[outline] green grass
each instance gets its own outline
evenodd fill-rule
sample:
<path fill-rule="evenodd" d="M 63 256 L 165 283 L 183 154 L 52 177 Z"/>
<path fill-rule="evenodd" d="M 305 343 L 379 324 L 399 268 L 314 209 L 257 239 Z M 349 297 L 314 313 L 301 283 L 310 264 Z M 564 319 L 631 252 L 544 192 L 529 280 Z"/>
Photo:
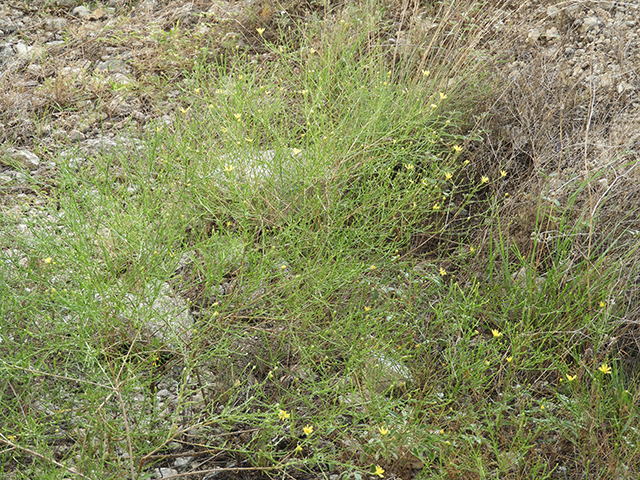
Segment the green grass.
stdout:
<path fill-rule="evenodd" d="M 448 91 L 425 55 L 399 63 L 379 34 L 379 10 L 345 9 L 344 19 L 257 34 L 264 56 L 228 51 L 215 61 L 198 63 L 181 87 L 174 123 L 154 127 L 139 151 L 123 148 L 72 168 L 61 159 L 54 197 L 27 211 L 29 234 L 9 218 L 3 219 L 0 297 L 1 473 L 19 478 L 152 478 L 153 468 L 171 466 L 176 458 L 193 456 L 194 470 L 241 469 L 274 477 L 313 475 L 360 479 L 371 475 L 434 478 L 628 478 L 638 471 L 636 371 L 624 366 L 623 352 L 613 340 L 625 308 L 619 293 L 632 271 L 636 243 L 625 243 L 626 254 L 618 254 L 627 231 L 585 242 L 590 224 L 576 219 L 575 205 L 537 208 L 536 231 L 555 229 L 557 236 L 535 240 L 529 252 L 520 251 L 510 238 L 502 188 L 512 175 L 499 164 L 476 170 L 465 148 L 475 137 L 468 133 L 480 81 L 476 71 Z M 189 305 L 194 324 L 177 320 Z"/>

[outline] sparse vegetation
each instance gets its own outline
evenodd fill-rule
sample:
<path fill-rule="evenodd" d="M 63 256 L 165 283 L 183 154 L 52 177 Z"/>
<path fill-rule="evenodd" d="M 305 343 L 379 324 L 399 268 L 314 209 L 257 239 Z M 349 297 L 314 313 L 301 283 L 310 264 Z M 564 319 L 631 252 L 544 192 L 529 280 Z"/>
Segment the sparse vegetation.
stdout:
<path fill-rule="evenodd" d="M 638 225 L 633 178 L 633 145 L 617 151 L 607 170 L 588 168 L 557 186 L 562 166 L 534 169 L 499 132 L 498 123 L 508 115 L 523 115 L 524 103 L 508 105 L 519 93 L 495 67 L 510 51 L 495 31 L 509 29 L 508 5 L 474 1 L 442 2 L 420 9 L 415 2 L 374 1 L 253 3 L 232 22 L 203 12 L 216 28 L 198 33 L 169 15 L 146 34 L 116 23 L 94 40 L 140 42 L 137 83 L 85 83 L 80 91 L 61 76 L 44 83 L 36 109 L 42 116 L 72 108 L 83 95 L 108 101 L 128 93 L 172 99 L 172 111 L 137 130 L 130 124 L 118 148 L 93 156 L 56 157 L 55 173 L 46 180 L 32 180 L 30 205 L 14 207 L 0 222 L 0 474 L 5 478 L 186 478 L 241 477 L 354 479 L 371 478 L 634 478 L 639 476 L 636 295 Z M 529 115 L 530 148 L 543 148 L 534 133 L 558 120 Z M 590 117 L 572 127 L 586 140 L 569 154 L 586 162 Z"/>

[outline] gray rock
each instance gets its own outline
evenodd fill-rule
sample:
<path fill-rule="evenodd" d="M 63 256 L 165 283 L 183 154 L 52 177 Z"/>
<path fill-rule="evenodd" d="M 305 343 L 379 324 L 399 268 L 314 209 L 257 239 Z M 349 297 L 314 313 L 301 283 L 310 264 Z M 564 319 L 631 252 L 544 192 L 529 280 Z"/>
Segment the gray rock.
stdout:
<path fill-rule="evenodd" d="M 371 357 L 367 358 L 365 366 L 365 375 L 376 393 L 381 394 L 393 388 L 403 388 L 408 384 L 413 382 L 413 377 L 410 371 L 405 365 L 383 353 L 379 353 Z"/>
<path fill-rule="evenodd" d="M 29 51 L 29 47 L 28 46 L 25 42 L 17 42 L 13 47 L 15 51 L 18 56 L 25 56 L 27 55 Z"/>
<path fill-rule="evenodd" d="M 598 17 L 592 16 L 590 17 L 586 17 L 584 18 L 580 27 L 580 32 L 584 34 L 591 31 L 598 29 L 603 25 L 602 21 Z"/>
<path fill-rule="evenodd" d="M 105 60 L 98 63 L 94 69 L 98 72 L 113 72 L 120 71 L 124 70 L 126 66 L 125 62 L 119 59 L 115 58 L 109 58 Z"/>
<path fill-rule="evenodd" d="M 174 395 L 173 394 L 167 389 L 162 389 L 156 393 L 156 397 L 160 400 L 168 398 Z"/>
<path fill-rule="evenodd" d="M 174 462 L 174 467 L 178 468 L 186 466 L 192 461 L 192 457 L 178 457 Z"/>
<path fill-rule="evenodd" d="M 26 67 L 26 71 L 28 72 L 30 76 L 37 78 L 43 78 L 44 76 L 44 70 L 42 66 L 38 64 L 34 63 L 32 63 Z"/>
<path fill-rule="evenodd" d="M 63 18 L 56 17 L 54 18 L 49 18 L 45 20 L 45 26 L 46 30 L 51 31 L 57 31 L 63 29 L 67 24 L 67 20 Z"/>
<path fill-rule="evenodd" d="M 0 61 L 7 60 L 14 56 L 14 51 L 10 43 L 3 43 L 5 44 L 0 44 Z"/>
<path fill-rule="evenodd" d="M 69 132 L 69 140 L 73 142 L 77 142 L 82 141 L 85 139 L 85 135 L 80 131 L 74 129 Z"/>
<path fill-rule="evenodd" d="M 73 15 L 82 19 L 86 19 L 90 17 L 91 15 L 91 11 L 86 7 L 81 5 L 76 7 L 71 11 Z"/>
<path fill-rule="evenodd" d="M 144 324 L 152 335 L 163 343 L 170 342 L 180 339 L 187 341 L 190 336 L 190 329 L 193 323 L 188 304 L 180 297 L 174 295 L 169 284 L 162 284 L 158 295 L 153 301 L 151 308 L 151 319 Z"/>
<path fill-rule="evenodd" d="M 559 15 L 560 11 L 560 10 L 558 7 L 554 6 L 549 6 L 546 11 L 547 15 L 551 18 L 555 18 Z"/>
<path fill-rule="evenodd" d="M 542 31 L 538 28 L 531 28 L 528 33 L 527 40 L 528 43 L 534 43 L 539 39 L 542 34 Z"/>
<path fill-rule="evenodd" d="M 167 478 L 176 475 L 178 475 L 178 471 L 174 469 L 170 468 L 168 468 L 162 467 L 164 468 L 160 468 L 156 469 L 157 478 Z"/>
<path fill-rule="evenodd" d="M 38 168 L 40 162 L 38 157 L 34 154 L 26 150 L 20 149 L 11 148 L 7 150 L 6 154 L 9 159 L 9 165 L 16 165 L 22 168 L 30 170 L 34 170 Z M 4 162 L 5 164 L 8 162 Z"/>
<path fill-rule="evenodd" d="M 551 27 L 545 31 L 545 36 L 548 40 L 560 38 L 560 35 L 556 27 Z"/>

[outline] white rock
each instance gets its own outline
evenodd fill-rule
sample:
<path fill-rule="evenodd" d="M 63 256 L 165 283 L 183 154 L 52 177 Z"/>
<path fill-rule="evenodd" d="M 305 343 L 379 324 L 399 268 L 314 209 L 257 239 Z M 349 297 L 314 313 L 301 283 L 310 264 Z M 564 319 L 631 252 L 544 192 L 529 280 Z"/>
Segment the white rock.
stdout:
<path fill-rule="evenodd" d="M 156 472 L 158 476 L 157 478 L 167 478 L 176 475 L 178 475 L 178 471 L 174 469 L 170 468 L 163 468 L 165 467 L 156 469 Z"/>
<path fill-rule="evenodd" d="M 553 39 L 560 38 L 560 35 L 556 27 L 552 27 L 548 29 L 547 29 L 545 33 L 545 36 L 548 40 Z"/>
<path fill-rule="evenodd" d="M 192 461 L 192 457 L 178 457 L 174 462 L 174 467 L 178 468 L 183 467 L 187 465 Z"/>
<path fill-rule="evenodd" d="M 91 16 L 91 11 L 86 7 L 81 5 L 81 6 L 76 7 L 72 10 L 72 14 L 82 19 L 85 19 Z"/>
<path fill-rule="evenodd" d="M 580 32 L 583 34 L 596 29 L 602 26 L 602 21 L 598 17 L 592 16 L 591 17 L 587 17 L 583 19 L 582 25 L 580 27 Z"/>
<path fill-rule="evenodd" d="M 414 380 L 410 370 L 404 365 L 398 361 L 383 354 L 377 354 L 372 357 L 368 358 L 365 368 L 365 373 L 368 380 L 372 385 L 375 392 L 381 394 L 393 388 L 403 388 Z"/>
<path fill-rule="evenodd" d="M 554 6 L 549 6 L 546 11 L 547 15 L 552 18 L 553 18 L 557 17 L 560 11 L 558 7 Z"/>
<path fill-rule="evenodd" d="M 542 34 L 541 30 L 537 28 L 533 28 L 529 30 L 527 40 L 528 43 L 534 43 L 539 39 Z"/>
<path fill-rule="evenodd" d="M 11 148 L 7 150 L 7 155 L 10 160 L 10 164 L 17 164 L 20 168 L 24 168 L 30 170 L 34 170 L 38 168 L 39 164 L 39 159 L 36 155 L 29 151 L 20 149 Z"/>

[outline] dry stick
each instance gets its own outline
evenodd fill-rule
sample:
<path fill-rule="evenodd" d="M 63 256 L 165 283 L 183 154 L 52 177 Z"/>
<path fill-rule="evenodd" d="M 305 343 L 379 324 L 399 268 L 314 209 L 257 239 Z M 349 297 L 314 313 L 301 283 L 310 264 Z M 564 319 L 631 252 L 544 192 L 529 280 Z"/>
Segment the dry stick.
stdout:
<path fill-rule="evenodd" d="M 120 379 L 126 364 L 131 354 L 132 350 L 140 332 L 137 332 L 133 340 L 118 372 L 115 376 L 113 390 L 116 392 L 120 406 L 122 412 L 126 435 L 130 461 L 129 463 L 131 474 L 131 479 L 133 480 L 136 476 L 130 428 L 125 406 L 121 393 L 121 384 Z"/>
<path fill-rule="evenodd" d="M 74 382 L 87 384 L 97 386 L 108 390 L 112 390 L 112 387 L 95 382 L 90 381 L 56 374 L 19 366 L 17 365 L 11 365 L 10 367 L 28 372 L 36 375 L 40 375 Z"/>
<path fill-rule="evenodd" d="M 11 441 L 7 438 L 0 432 L 0 442 L 11 447 L 25 452 L 36 457 L 49 462 L 59 467 L 64 469 L 70 473 L 78 476 L 84 479 L 91 480 L 90 478 L 75 470 L 74 468 L 65 466 L 65 465 L 43 455 L 28 448 L 19 445 Z"/>
<path fill-rule="evenodd" d="M 594 214 L 593 207 L 593 202 L 591 190 L 591 185 L 589 175 L 589 168 L 587 159 L 588 145 L 588 140 L 592 116 L 593 116 L 596 90 L 592 79 L 590 85 L 592 92 L 592 99 L 589 108 L 589 114 L 586 127 L 584 143 L 584 157 L 585 171 L 587 182 L 587 186 L 589 197 L 590 212 L 588 241 L 587 254 L 587 284 L 588 304 L 591 305 L 590 278 L 590 257 L 592 244 L 593 224 L 593 218 Z M 591 77 L 593 77 L 593 60 L 591 63 Z"/>

